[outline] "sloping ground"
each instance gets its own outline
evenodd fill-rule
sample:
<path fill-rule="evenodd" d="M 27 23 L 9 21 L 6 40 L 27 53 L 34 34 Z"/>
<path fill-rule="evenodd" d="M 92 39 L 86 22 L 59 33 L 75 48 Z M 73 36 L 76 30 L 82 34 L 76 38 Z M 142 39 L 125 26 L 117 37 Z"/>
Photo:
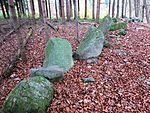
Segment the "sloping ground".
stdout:
<path fill-rule="evenodd" d="M 107 38 L 112 46 L 111 48 L 104 48 L 102 53 L 99 58 L 99 64 L 88 64 L 84 61 L 75 61 L 75 65 L 69 72 L 65 74 L 64 80 L 54 84 L 55 88 L 55 94 L 54 99 L 48 110 L 48 113 L 90 113 L 111 112 L 115 113 L 122 112 L 128 112 L 149 113 L 150 103 L 150 26 L 141 23 L 137 24 L 131 23 L 129 25 L 128 32 L 125 36 L 121 36 L 117 38 Z M 25 62 L 20 61 L 17 65 L 17 70 L 10 78 L 2 80 L 0 86 L 0 107 L 1 107 L 7 95 L 11 90 L 20 80 L 25 79 L 29 76 L 29 69 L 35 67 L 41 67 L 44 57 L 44 52 L 45 42 L 44 33 L 38 36 L 38 31 L 35 31 L 34 35 L 30 40 L 28 44 L 26 53 L 27 57 L 27 61 Z M 71 22 L 71 24 L 61 25 L 58 32 L 50 31 L 49 34 L 50 37 L 58 37 L 67 38 L 73 47 L 73 51 L 75 51 L 78 42 L 74 39 L 75 35 L 75 29 Z M 83 77 L 87 77 L 89 76 L 95 78 L 96 82 L 90 83 L 83 83 L 80 79 Z M 80 37 L 84 37 L 83 36 L 87 30 L 88 25 L 80 25 Z M 108 33 L 113 35 L 116 31 Z"/>

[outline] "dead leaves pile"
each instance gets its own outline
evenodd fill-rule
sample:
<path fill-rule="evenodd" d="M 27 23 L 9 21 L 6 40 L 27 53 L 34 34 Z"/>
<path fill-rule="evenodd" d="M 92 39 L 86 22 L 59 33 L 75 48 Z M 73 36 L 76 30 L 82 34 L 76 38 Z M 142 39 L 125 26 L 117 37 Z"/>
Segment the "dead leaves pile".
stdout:
<path fill-rule="evenodd" d="M 139 24 L 129 23 L 128 33 L 124 36 L 120 36 L 116 38 L 110 38 L 108 34 L 107 38 L 111 45 L 111 48 L 104 48 L 102 53 L 99 57 L 99 64 L 88 64 L 84 61 L 75 61 L 74 67 L 67 73 L 65 73 L 64 80 L 54 84 L 55 86 L 55 92 L 54 99 L 51 105 L 49 106 L 48 113 L 90 113 L 111 112 L 115 113 L 120 112 L 127 112 L 150 113 L 150 98 L 149 94 L 150 88 L 150 28 L 145 26 L 144 24 Z M 7 95 L 11 90 L 20 80 L 25 79 L 29 76 L 29 69 L 33 67 L 41 67 L 44 57 L 45 38 L 43 33 L 39 36 L 37 32 L 35 31 L 27 46 L 26 56 L 28 57 L 26 62 L 21 61 L 17 64 L 18 66 L 17 71 L 9 78 L 1 81 L 0 87 L 0 106 L 2 107 L 4 100 Z M 58 37 L 65 38 L 70 41 L 75 52 L 78 42 L 74 39 L 75 35 L 75 28 L 73 23 L 67 23 L 67 25 L 63 25 L 59 26 L 59 31 L 57 32 L 51 30 L 49 33 L 50 38 L 54 37 Z M 79 36 L 82 38 L 86 31 L 87 31 L 88 25 L 79 25 Z M 82 77 L 89 77 L 89 76 L 93 77 L 97 81 L 92 83 L 83 83 L 81 80 Z M 112 35 L 116 31 L 108 33 Z"/>

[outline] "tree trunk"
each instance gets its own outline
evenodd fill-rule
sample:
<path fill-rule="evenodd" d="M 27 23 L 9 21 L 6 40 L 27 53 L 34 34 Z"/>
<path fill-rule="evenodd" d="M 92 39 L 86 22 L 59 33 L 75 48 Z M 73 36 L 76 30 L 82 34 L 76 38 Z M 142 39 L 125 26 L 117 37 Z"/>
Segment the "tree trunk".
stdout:
<path fill-rule="evenodd" d="M 26 17 L 25 8 L 24 9 L 25 5 L 24 7 L 24 1 L 22 0 L 20 0 L 22 12 L 24 17 Z"/>
<path fill-rule="evenodd" d="M 149 8 L 150 4 L 150 1 L 146 0 L 145 7 L 146 13 L 146 17 L 147 23 L 150 23 L 150 16 L 149 18 L 150 12 L 150 6 Z"/>
<path fill-rule="evenodd" d="M 61 0 L 59 0 L 59 13 L 60 17 L 62 17 L 62 13 L 61 4 Z"/>
<path fill-rule="evenodd" d="M 125 3 L 125 16 L 126 18 L 127 9 L 128 1 L 126 0 Z"/>
<path fill-rule="evenodd" d="M 95 19 L 95 0 L 93 0 L 93 4 L 92 11 L 92 19 Z"/>
<path fill-rule="evenodd" d="M 123 19 L 124 15 L 124 0 L 122 0 L 122 9 L 121 16 Z"/>
<path fill-rule="evenodd" d="M 97 0 L 97 5 L 96 18 L 96 23 L 99 23 L 100 9 L 100 0 Z"/>
<path fill-rule="evenodd" d="M 56 17 L 57 21 L 58 19 L 58 14 L 57 5 L 57 1 L 55 0 L 55 5 Z"/>
<path fill-rule="evenodd" d="M 5 10 L 6 8 L 7 17 L 10 18 L 9 11 L 8 1 L 7 3 L 6 0 L 4 0 Z"/>
<path fill-rule="evenodd" d="M 80 18 L 80 0 L 78 0 L 78 18 Z"/>
<path fill-rule="evenodd" d="M 70 17 L 74 16 L 73 15 L 72 8 L 72 0 L 68 0 L 70 1 Z"/>
<path fill-rule="evenodd" d="M 74 14 L 75 16 L 74 15 L 75 19 L 76 32 L 76 38 L 79 42 L 79 38 L 78 27 L 78 22 L 77 9 L 77 1 L 75 0 L 73 0 L 74 4 Z"/>
<path fill-rule="evenodd" d="M 109 0 L 109 6 L 108 15 L 110 15 L 111 5 L 111 0 Z"/>
<path fill-rule="evenodd" d="M 51 20 L 51 5 L 50 0 L 48 0 L 49 10 L 49 14 Z"/>
<path fill-rule="evenodd" d="M 85 0 L 85 15 L 84 17 L 86 20 L 87 16 L 87 0 Z"/>
<path fill-rule="evenodd" d="M 117 0 L 117 11 L 116 18 L 120 17 L 119 16 L 119 0 Z"/>
<path fill-rule="evenodd" d="M 34 0 L 30 0 L 30 5 L 32 16 L 33 23 L 35 23 L 35 11 L 34 4 Z"/>
<path fill-rule="evenodd" d="M 65 18 L 64 5 L 64 0 L 61 0 L 61 10 L 62 18 L 62 22 L 65 22 Z"/>
<path fill-rule="evenodd" d="M 142 13 L 142 22 L 144 19 L 144 12 L 146 0 L 143 0 Z"/>
<path fill-rule="evenodd" d="M 45 0 L 45 4 L 46 10 L 46 17 L 48 17 L 48 5 L 47 7 L 48 3 L 47 5 L 47 0 Z"/>
<path fill-rule="evenodd" d="M 43 21 L 42 18 L 43 18 L 43 14 L 42 9 L 41 0 L 38 0 L 39 13 L 39 18 L 40 16 L 41 21 Z"/>
<path fill-rule="evenodd" d="M 134 0 L 134 2 L 135 14 L 136 17 L 139 17 L 139 9 L 140 11 L 139 7 L 140 1 L 138 0 Z"/>
<path fill-rule="evenodd" d="M 3 15 L 6 20 L 6 18 L 5 10 L 4 9 L 2 0 L 0 0 L 0 3 Z"/>
<path fill-rule="evenodd" d="M 17 11 L 19 19 L 20 17 L 21 19 L 21 16 L 19 6 L 18 0 L 15 0 Z"/>
<path fill-rule="evenodd" d="M 17 20 L 17 18 L 15 10 L 14 1 L 12 0 L 8 0 L 8 2 L 10 10 L 11 18 L 12 24 L 14 28 L 15 29 L 16 29 L 18 25 Z"/>
<path fill-rule="evenodd" d="M 131 4 L 131 0 L 129 0 L 129 16 L 131 19 L 132 14 L 131 7 L 132 9 Z"/>
<path fill-rule="evenodd" d="M 66 9 L 67 21 L 70 21 L 70 4 L 70 0 L 69 1 L 67 0 L 66 1 Z"/>
<path fill-rule="evenodd" d="M 114 18 L 115 8 L 115 0 L 113 0 L 112 11 L 112 18 Z"/>
<path fill-rule="evenodd" d="M 28 16 L 30 19 L 29 8 L 28 0 L 24 0 L 26 1 L 26 7 L 27 5 L 26 9 L 27 7 Z"/>

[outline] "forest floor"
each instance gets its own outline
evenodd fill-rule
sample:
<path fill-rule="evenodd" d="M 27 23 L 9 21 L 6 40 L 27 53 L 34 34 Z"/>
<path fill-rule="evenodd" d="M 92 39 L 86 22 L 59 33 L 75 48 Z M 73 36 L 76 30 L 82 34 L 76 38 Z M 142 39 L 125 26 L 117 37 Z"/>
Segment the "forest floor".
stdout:
<path fill-rule="evenodd" d="M 133 112 L 140 113 L 150 113 L 150 25 L 142 23 L 128 23 L 128 33 L 124 36 L 120 36 L 116 38 L 110 38 L 109 35 L 115 34 L 116 31 L 110 32 L 106 38 L 112 46 L 109 48 L 104 48 L 101 55 L 99 57 L 99 64 L 88 64 L 84 61 L 74 61 L 74 66 L 66 74 L 65 72 L 64 80 L 54 83 L 54 88 L 55 92 L 54 97 L 52 104 L 48 107 L 48 113 L 104 113 L 109 112 L 116 113 L 120 113 L 124 112 L 129 113 Z M 34 31 L 32 36 L 29 40 L 25 50 L 26 59 L 25 61 L 21 60 L 17 62 L 16 71 L 8 78 L 0 80 L 0 109 L 6 97 L 9 93 L 20 81 L 29 77 L 29 72 L 30 68 L 41 67 L 44 59 L 45 37 L 44 33 L 39 34 L 39 29 L 42 26 L 38 26 Z M 74 53 L 78 44 L 75 38 L 75 27 L 73 23 L 68 23 L 64 25 L 59 25 L 59 29 L 57 32 L 49 29 L 49 37 L 52 38 L 54 37 L 65 38 L 70 42 L 73 48 Z M 6 56 L 10 56 L 13 54 L 11 48 L 13 43 L 14 48 L 17 45 L 15 39 L 11 38 L 11 39 L 4 43 L 0 48 L 2 51 L 0 54 L 1 63 L 0 74 L 6 66 L 7 62 Z M 90 25 L 86 23 L 79 25 L 79 36 L 82 38 Z M 90 83 L 83 83 L 81 80 L 82 77 L 89 77 L 89 76 L 94 78 L 97 81 Z M 23 27 L 21 30 L 22 34 L 25 33 Z"/>

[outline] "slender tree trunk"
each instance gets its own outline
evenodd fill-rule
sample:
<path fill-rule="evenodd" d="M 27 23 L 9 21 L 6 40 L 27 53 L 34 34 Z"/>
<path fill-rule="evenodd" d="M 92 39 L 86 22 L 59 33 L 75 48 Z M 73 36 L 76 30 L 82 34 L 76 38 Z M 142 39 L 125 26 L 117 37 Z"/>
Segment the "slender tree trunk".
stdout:
<path fill-rule="evenodd" d="M 132 14 L 131 7 L 132 9 L 131 4 L 131 0 L 129 0 L 129 16 L 131 19 Z"/>
<path fill-rule="evenodd" d="M 30 0 L 30 5 L 32 16 L 33 23 L 35 24 L 35 11 L 34 4 L 34 0 Z"/>
<path fill-rule="evenodd" d="M 80 18 L 80 0 L 78 0 L 78 18 Z"/>
<path fill-rule="evenodd" d="M 79 38 L 78 27 L 78 22 L 77 9 L 77 1 L 75 0 L 73 0 L 74 4 L 74 10 L 75 20 L 76 32 L 76 38 L 79 42 Z"/>
<path fill-rule="evenodd" d="M 112 11 L 112 18 L 114 18 L 115 8 L 115 0 L 113 0 Z"/>
<path fill-rule="evenodd" d="M 150 15 L 149 17 L 150 13 L 150 6 L 149 8 L 150 4 L 150 1 L 146 0 L 145 6 L 146 16 L 147 23 L 150 23 Z"/>
<path fill-rule="evenodd" d="M 122 0 L 122 9 L 121 16 L 123 19 L 124 15 L 124 0 Z"/>
<path fill-rule="evenodd" d="M 142 22 L 144 19 L 144 12 L 146 0 L 143 0 L 142 13 Z"/>
<path fill-rule="evenodd" d="M 119 16 L 119 0 L 117 0 L 117 11 L 116 18 L 120 17 Z"/>
<path fill-rule="evenodd" d="M 110 15 L 111 7 L 111 0 L 109 0 L 109 6 L 108 15 Z"/>
<path fill-rule="evenodd" d="M 61 8 L 62 18 L 62 22 L 65 22 L 65 18 L 64 5 L 64 0 L 61 0 Z"/>
<path fill-rule="evenodd" d="M 70 21 L 70 4 L 70 0 L 69 1 L 67 0 L 66 1 L 66 9 L 67 21 Z"/>
<path fill-rule="evenodd" d="M 59 0 L 59 13 L 60 17 L 62 17 L 62 13 L 61 4 L 61 0 Z"/>
<path fill-rule="evenodd" d="M 39 13 L 40 20 L 43 22 L 43 14 L 42 9 L 41 0 L 38 0 Z"/>
<path fill-rule="evenodd" d="M 92 19 L 95 19 L 95 0 L 93 0 L 93 4 L 92 11 Z"/>
<path fill-rule="evenodd" d="M 55 0 L 55 5 L 56 17 L 57 21 L 58 19 L 58 15 L 57 4 L 57 0 Z"/>
<path fill-rule="evenodd" d="M 125 16 L 126 18 L 127 9 L 128 1 L 126 0 L 125 3 Z"/>
<path fill-rule="evenodd" d="M 5 10 L 4 9 L 2 0 L 0 0 L 0 3 L 3 15 L 6 20 L 6 18 Z"/>
<path fill-rule="evenodd" d="M 10 9 L 11 19 L 13 27 L 16 29 L 18 25 L 17 18 L 15 10 L 14 1 L 12 0 L 8 0 L 9 7 Z"/>
<path fill-rule="evenodd" d="M 46 17 L 48 17 L 48 5 L 47 7 L 48 3 L 47 5 L 47 0 L 45 0 L 45 4 L 46 10 Z"/>
<path fill-rule="evenodd" d="M 48 0 L 49 10 L 49 14 L 51 20 L 51 5 L 50 0 Z"/>
<path fill-rule="evenodd" d="M 140 1 L 138 0 L 134 0 L 134 2 L 135 14 L 136 17 L 139 17 L 139 9 L 140 11 L 139 7 Z"/>
<path fill-rule="evenodd" d="M 21 18 L 20 10 L 19 7 L 18 0 L 15 0 L 17 11 L 19 19 L 20 18 Z"/>
<path fill-rule="evenodd" d="M 100 0 L 97 0 L 97 5 L 96 18 L 96 23 L 99 23 L 100 9 Z"/>
<path fill-rule="evenodd" d="M 26 1 L 26 7 L 27 5 L 26 9 L 27 7 L 28 16 L 30 19 L 29 8 L 28 0 L 24 0 Z"/>
<path fill-rule="evenodd" d="M 87 0 L 85 0 L 85 14 L 84 18 L 87 18 Z"/>
<path fill-rule="evenodd" d="M 7 17 L 10 18 L 9 11 L 8 1 L 7 3 L 6 0 L 4 0 L 5 10 L 6 8 Z"/>
<path fill-rule="evenodd" d="M 25 8 L 24 9 L 25 5 L 24 7 L 24 1 L 22 0 L 20 0 L 21 4 L 21 7 L 23 15 L 24 16 L 26 17 Z"/>
<path fill-rule="evenodd" d="M 70 17 L 74 16 L 73 15 L 72 8 L 72 0 L 70 0 Z"/>

